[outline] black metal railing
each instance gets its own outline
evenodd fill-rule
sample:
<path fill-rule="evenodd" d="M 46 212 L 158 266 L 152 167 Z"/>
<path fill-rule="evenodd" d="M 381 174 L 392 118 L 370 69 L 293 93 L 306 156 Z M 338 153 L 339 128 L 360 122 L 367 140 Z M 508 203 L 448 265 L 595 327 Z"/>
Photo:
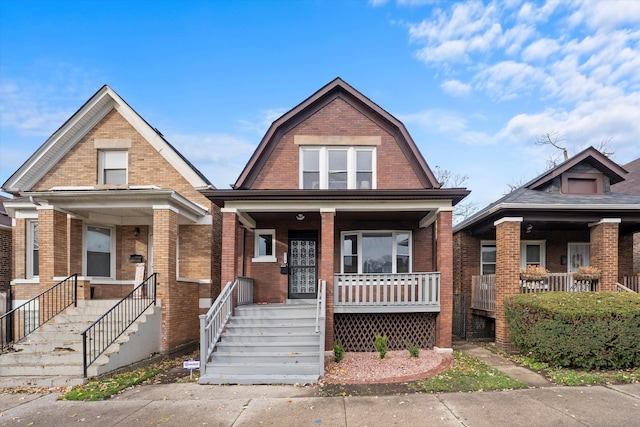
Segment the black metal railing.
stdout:
<path fill-rule="evenodd" d="M 35 331 L 54 317 L 72 305 L 77 306 L 77 274 L 74 274 L 10 311 L 0 317 L 0 353 L 3 353 Z"/>
<path fill-rule="evenodd" d="M 153 273 L 108 311 L 82 332 L 83 350 L 83 375 L 87 378 L 88 367 L 112 344 L 151 306 L 156 304 L 156 281 L 157 273 Z"/>

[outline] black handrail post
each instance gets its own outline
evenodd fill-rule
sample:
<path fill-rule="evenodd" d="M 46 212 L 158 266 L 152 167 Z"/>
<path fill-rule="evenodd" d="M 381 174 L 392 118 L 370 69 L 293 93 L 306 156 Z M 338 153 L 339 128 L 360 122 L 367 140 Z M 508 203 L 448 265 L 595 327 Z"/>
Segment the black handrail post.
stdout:
<path fill-rule="evenodd" d="M 78 281 L 77 274 L 74 274 L 74 307 L 77 307 L 78 297 Z"/>

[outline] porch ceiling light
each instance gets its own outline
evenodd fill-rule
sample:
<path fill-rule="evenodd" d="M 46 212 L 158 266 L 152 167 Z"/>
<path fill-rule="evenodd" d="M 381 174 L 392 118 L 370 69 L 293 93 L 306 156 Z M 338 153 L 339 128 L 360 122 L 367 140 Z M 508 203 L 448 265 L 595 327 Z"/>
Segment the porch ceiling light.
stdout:
<path fill-rule="evenodd" d="M 140 228 L 139 227 L 135 227 L 133 233 L 135 237 L 139 236 L 140 232 Z"/>
<path fill-rule="evenodd" d="M 301 221 L 305 219 L 305 215 L 301 213 L 300 213 L 296 215 L 296 219 L 299 221 Z"/>
<path fill-rule="evenodd" d="M 533 229 L 533 225 L 532 224 L 528 224 L 526 227 L 526 228 L 525 232 L 527 233 L 531 233 L 532 229 Z"/>

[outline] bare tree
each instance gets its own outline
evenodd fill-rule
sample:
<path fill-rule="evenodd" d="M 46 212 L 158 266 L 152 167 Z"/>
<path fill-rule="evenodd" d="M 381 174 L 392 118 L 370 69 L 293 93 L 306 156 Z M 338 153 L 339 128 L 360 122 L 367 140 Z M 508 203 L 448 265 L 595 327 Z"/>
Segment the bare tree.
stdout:
<path fill-rule="evenodd" d="M 435 174 L 436 178 L 442 187 L 455 188 L 462 188 L 468 179 L 467 175 L 455 173 L 449 170 L 443 169 L 439 166 L 435 166 Z M 473 202 L 461 202 L 454 207 L 453 214 L 453 223 L 455 224 L 462 221 L 475 213 L 479 208 L 477 204 Z"/>
<path fill-rule="evenodd" d="M 610 158 L 616 153 L 610 149 L 609 145 L 612 140 L 612 136 L 607 138 L 603 138 L 600 142 L 596 149 L 604 155 L 609 158 Z"/>
<path fill-rule="evenodd" d="M 537 136 L 536 143 L 538 145 L 550 145 L 562 151 L 565 161 L 569 159 L 567 148 L 559 145 L 563 140 L 564 142 L 564 137 L 560 136 L 558 131 L 552 131 L 538 137 Z M 554 168 L 556 165 L 556 161 L 552 158 L 548 161 L 548 165 L 551 164 Z"/>

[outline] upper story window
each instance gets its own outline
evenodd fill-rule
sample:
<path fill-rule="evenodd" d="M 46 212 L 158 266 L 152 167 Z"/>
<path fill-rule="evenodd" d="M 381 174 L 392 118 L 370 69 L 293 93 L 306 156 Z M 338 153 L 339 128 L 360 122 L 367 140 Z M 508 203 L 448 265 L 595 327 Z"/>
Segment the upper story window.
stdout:
<path fill-rule="evenodd" d="M 102 185 L 127 185 L 128 157 L 128 152 L 125 150 L 99 150 L 99 176 L 98 183 Z"/>
<path fill-rule="evenodd" d="M 375 169 L 376 151 L 375 147 L 341 147 L 325 146 L 319 147 L 300 147 L 300 189 L 371 189 L 376 188 L 375 175 Z"/>

